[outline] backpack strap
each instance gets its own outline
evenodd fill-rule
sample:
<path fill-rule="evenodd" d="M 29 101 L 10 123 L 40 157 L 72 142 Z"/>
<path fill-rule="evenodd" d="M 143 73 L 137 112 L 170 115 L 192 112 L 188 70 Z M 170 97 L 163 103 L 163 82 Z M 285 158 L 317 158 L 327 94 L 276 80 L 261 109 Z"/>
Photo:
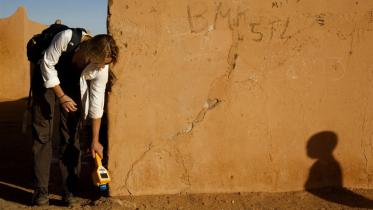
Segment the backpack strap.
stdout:
<path fill-rule="evenodd" d="M 72 36 L 70 42 L 69 42 L 67 47 L 66 52 L 67 53 L 73 52 L 79 44 L 81 41 L 83 31 L 84 32 L 86 32 L 86 30 L 82 28 L 71 28 L 72 32 Z"/>

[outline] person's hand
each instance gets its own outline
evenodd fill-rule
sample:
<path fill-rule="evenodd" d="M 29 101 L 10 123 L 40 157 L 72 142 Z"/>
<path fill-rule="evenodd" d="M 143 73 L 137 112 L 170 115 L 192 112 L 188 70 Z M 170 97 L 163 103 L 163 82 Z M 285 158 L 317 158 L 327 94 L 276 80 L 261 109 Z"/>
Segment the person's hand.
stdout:
<path fill-rule="evenodd" d="M 98 142 L 94 141 L 93 141 L 91 145 L 91 153 L 93 158 L 95 158 L 95 153 L 97 153 L 101 158 L 102 160 L 103 156 L 103 146 L 97 141 Z"/>
<path fill-rule="evenodd" d="M 77 105 L 69 96 L 65 95 L 64 95 L 59 98 L 60 102 L 61 105 L 63 109 L 67 112 L 73 112 L 77 111 Z"/>

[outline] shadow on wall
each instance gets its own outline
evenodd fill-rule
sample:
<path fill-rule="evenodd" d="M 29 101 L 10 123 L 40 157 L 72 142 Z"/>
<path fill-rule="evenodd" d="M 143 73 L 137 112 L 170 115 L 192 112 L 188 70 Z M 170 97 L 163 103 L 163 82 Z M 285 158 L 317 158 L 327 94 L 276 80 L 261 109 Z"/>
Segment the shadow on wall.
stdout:
<path fill-rule="evenodd" d="M 23 114 L 27 106 L 27 99 L 19 99 L 21 100 L 0 102 L 0 169 L 0 198 L 11 201 L 23 204 L 29 204 L 31 200 L 31 175 L 32 157 L 31 148 L 32 144 L 30 131 L 29 128 L 25 134 L 21 133 Z"/>
<path fill-rule="evenodd" d="M 23 98 L 15 101 L 6 101 L 0 102 L 0 190 L 0 199 L 14 202 L 25 205 L 30 205 L 33 191 L 32 180 L 32 149 L 31 126 L 29 122 L 25 133 L 22 133 L 22 122 L 24 117 L 24 113 L 27 107 L 27 98 Z M 92 185 L 91 174 L 93 167 L 93 160 L 90 155 L 83 155 L 82 160 L 82 168 L 80 188 L 82 193 L 77 195 L 80 197 L 87 198 L 94 200 L 101 196 L 96 188 Z M 60 173 L 56 154 L 53 161 L 52 159 L 49 192 L 58 196 L 61 192 L 61 186 Z M 107 132 L 106 115 L 104 115 L 100 134 L 103 145 L 107 148 Z M 88 142 L 83 141 L 89 139 L 89 130 L 87 129 L 81 138 L 82 149 L 87 147 Z M 59 139 L 55 136 L 53 139 L 53 152 L 57 154 L 58 148 L 57 144 Z M 52 198 L 49 204 L 58 206 L 62 205 L 61 200 Z"/>
<path fill-rule="evenodd" d="M 332 153 L 338 142 L 338 137 L 333 131 L 322 131 L 311 136 L 307 143 L 307 156 L 317 160 L 313 164 L 310 170 L 309 175 L 304 187 L 310 193 L 318 197 L 331 202 L 337 203 L 351 207 L 368 208 L 373 208 L 373 201 L 355 193 L 343 187 L 343 182 L 342 171 L 339 163 L 334 157 Z"/>

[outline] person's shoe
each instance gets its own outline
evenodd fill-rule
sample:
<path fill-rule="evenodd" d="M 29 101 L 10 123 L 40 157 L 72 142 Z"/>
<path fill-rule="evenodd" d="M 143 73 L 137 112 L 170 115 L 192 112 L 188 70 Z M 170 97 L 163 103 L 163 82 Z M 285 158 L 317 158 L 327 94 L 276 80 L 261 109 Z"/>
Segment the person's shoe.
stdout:
<path fill-rule="evenodd" d="M 49 205 L 48 191 L 46 189 L 42 188 L 36 188 L 34 191 L 34 193 L 32 199 L 32 205 L 42 206 Z"/>
<path fill-rule="evenodd" d="M 62 196 L 62 200 L 64 204 L 64 205 L 69 206 L 74 206 L 78 204 L 78 200 L 74 197 L 72 193 L 66 193 Z"/>

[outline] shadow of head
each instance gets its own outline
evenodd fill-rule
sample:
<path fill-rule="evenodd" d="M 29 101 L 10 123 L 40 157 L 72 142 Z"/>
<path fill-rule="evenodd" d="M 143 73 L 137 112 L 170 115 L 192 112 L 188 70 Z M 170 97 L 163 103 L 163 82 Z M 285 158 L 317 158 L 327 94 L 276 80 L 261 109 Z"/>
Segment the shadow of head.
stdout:
<path fill-rule="evenodd" d="M 312 189 L 326 187 L 342 187 L 342 171 L 340 166 L 336 159 L 332 155 L 333 151 L 336 147 L 337 143 L 337 136 L 334 132 L 330 131 L 321 131 L 311 136 L 307 143 L 307 155 L 311 158 L 316 160 L 313 164 L 310 169 L 309 176 L 305 185 L 305 189 Z"/>
<path fill-rule="evenodd" d="M 328 201 L 352 207 L 373 208 L 373 204 L 371 200 L 352 191 L 343 187 L 343 180 L 341 167 L 337 160 L 334 158 L 332 154 L 337 145 L 338 141 L 337 134 L 331 131 L 321 131 L 311 136 L 307 143 L 307 156 L 316 160 L 312 165 L 310 169 L 308 178 L 304 186 L 305 190 L 318 197 Z"/>
<path fill-rule="evenodd" d="M 313 159 L 323 159 L 332 156 L 332 153 L 336 146 L 338 141 L 338 137 L 337 137 L 336 133 L 335 133 L 331 131 L 323 131 L 318 133 L 317 133 L 310 137 L 309 141 L 307 143 L 307 156 Z"/>

